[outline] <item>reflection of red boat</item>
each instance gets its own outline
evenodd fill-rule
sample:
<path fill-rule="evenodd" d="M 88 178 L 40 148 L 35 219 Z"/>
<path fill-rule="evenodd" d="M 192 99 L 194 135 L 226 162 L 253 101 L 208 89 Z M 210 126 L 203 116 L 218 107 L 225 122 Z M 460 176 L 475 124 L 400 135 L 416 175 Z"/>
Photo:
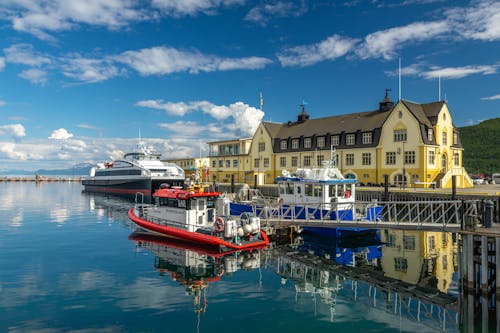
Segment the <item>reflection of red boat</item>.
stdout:
<path fill-rule="evenodd" d="M 243 250 L 265 245 L 269 243 L 266 233 L 260 229 L 260 218 L 244 214 L 239 220 L 229 217 L 217 216 L 216 204 L 221 192 L 205 192 L 199 188 L 184 190 L 186 189 L 164 187 L 156 191 L 153 196 L 156 202 L 154 205 L 139 203 L 127 213 L 130 219 L 140 227 L 156 234 L 173 237 L 200 244 L 231 250 Z"/>

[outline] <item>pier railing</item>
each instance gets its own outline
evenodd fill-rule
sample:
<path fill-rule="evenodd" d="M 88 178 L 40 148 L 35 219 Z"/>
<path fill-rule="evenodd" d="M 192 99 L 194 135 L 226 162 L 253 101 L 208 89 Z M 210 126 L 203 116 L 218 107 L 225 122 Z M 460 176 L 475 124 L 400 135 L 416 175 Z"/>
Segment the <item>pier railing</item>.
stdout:
<path fill-rule="evenodd" d="M 331 227 L 347 226 L 388 228 L 437 229 L 442 230 L 446 229 L 453 230 L 463 228 L 467 226 L 480 224 L 482 219 L 482 213 L 480 209 L 480 200 L 445 200 L 443 201 L 410 201 L 406 202 L 396 201 L 380 202 L 374 201 L 336 204 L 332 203 L 291 205 L 269 205 L 265 206 L 253 204 L 252 208 L 255 215 L 260 217 L 264 224 L 273 225 L 293 225 Z"/>

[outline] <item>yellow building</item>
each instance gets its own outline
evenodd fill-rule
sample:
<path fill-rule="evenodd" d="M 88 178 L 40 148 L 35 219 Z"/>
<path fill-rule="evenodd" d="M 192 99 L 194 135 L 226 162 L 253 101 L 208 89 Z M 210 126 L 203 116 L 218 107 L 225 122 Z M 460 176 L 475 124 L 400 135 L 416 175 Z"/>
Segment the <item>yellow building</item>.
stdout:
<path fill-rule="evenodd" d="M 378 110 L 314 119 L 310 119 L 303 104 L 296 121 L 289 121 L 285 123 L 261 122 L 252 138 L 210 142 L 209 164 L 211 181 L 245 183 L 261 185 L 274 183 L 276 178 L 281 175 L 283 169 L 293 172 L 298 168 L 311 168 L 321 165 L 322 161 L 332 158 L 332 147 L 335 151 L 337 164 L 344 177 L 357 179 L 360 184 L 383 184 L 386 175 L 390 184 L 420 187 L 437 187 L 448 188 L 452 187 L 452 176 L 455 176 L 457 188 L 473 187 L 472 180 L 462 166 L 462 148 L 458 131 L 453 124 L 451 114 L 445 101 L 422 104 L 401 100 L 394 104 L 386 93 L 385 98 L 379 104 Z"/>
<path fill-rule="evenodd" d="M 197 158 L 186 158 L 174 159 L 162 160 L 165 162 L 174 163 L 183 169 L 185 173 L 186 178 L 194 179 L 194 176 L 197 170 L 199 171 L 201 169 L 202 173 L 202 177 L 205 177 L 210 164 L 210 159 L 207 157 Z"/>
<path fill-rule="evenodd" d="M 387 94 L 379 104 L 379 108 L 372 111 L 341 115 L 315 119 L 310 119 L 303 105 L 297 120 L 284 123 L 261 122 L 250 143 L 248 170 L 256 177 L 258 184 L 273 183 L 276 177 L 281 175 L 282 168 L 292 172 L 299 168 L 310 168 L 321 165 L 322 161 L 331 158 L 332 147 L 336 150 L 337 165 L 346 178 L 356 178 L 361 184 L 382 184 L 387 174 L 390 184 L 410 186 L 451 188 L 452 184 L 452 176 L 456 176 L 457 187 L 473 187 L 472 181 L 462 166 L 462 149 L 458 131 L 452 123 L 452 118 L 445 101 L 423 104 L 402 100 L 395 105 Z"/>
<path fill-rule="evenodd" d="M 431 232 L 400 230 L 381 230 L 381 241 L 387 244 L 382 248 L 382 253 L 381 265 L 384 272 L 385 276 L 423 287 L 434 287 L 446 293 L 451 284 L 454 271 L 454 261 L 455 249 L 451 233 L 441 232 Z"/>

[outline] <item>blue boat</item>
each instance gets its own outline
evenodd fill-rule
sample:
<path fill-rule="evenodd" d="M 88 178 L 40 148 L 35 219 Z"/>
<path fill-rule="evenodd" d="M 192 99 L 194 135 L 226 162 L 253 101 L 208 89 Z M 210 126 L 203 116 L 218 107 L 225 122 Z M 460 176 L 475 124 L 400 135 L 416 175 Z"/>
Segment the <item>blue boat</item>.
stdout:
<path fill-rule="evenodd" d="M 323 162 L 320 168 L 306 169 L 297 169 L 293 175 L 284 169 L 281 176 L 276 179 L 279 191 L 279 199 L 272 205 L 274 210 L 279 210 L 279 216 L 283 219 L 308 220 L 354 221 L 360 220 L 376 222 L 383 208 L 375 203 L 360 205 L 356 205 L 356 179 L 346 179 L 336 166 L 335 158 Z M 269 204 L 260 204 L 254 198 L 253 202 L 249 201 L 242 202 L 234 201 L 230 203 L 230 215 L 239 215 L 246 212 L 251 212 L 261 216 L 266 214 L 266 210 L 271 209 Z M 331 236 L 348 236 L 352 234 L 375 232 L 371 229 L 361 228 L 340 228 L 318 227 L 304 227 L 304 231 Z"/>

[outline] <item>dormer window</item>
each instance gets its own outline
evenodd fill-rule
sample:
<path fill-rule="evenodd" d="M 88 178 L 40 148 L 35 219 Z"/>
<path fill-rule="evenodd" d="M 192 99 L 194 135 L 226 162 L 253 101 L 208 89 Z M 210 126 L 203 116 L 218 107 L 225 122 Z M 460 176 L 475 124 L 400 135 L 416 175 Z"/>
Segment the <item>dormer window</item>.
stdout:
<path fill-rule="evenodd" d="M 354 145 L 355 143 L 355 134 L 347 134 L 346 137 L 346 145 Z"/>
<path fill-rule="evenodd" d="M 282 150 L 286 150 L 287 148 L 287 140 L 281 140 L 280 143 L 280 149 Z"/>
<path fill-rule="evenodd" d="M 299 140 L 297 139 L 293 139 L 292 142 L 292 149 L 298 149 L 299 147 Z"/>
<path fill-rule="evenodd" d="M 458 133 L 453 133 L 453 145 L 458 145 Z"/>
<path fill-rule="evenodd" d="M 433 129 L 431 128 L 429 128 L 428 131 L 428 141 L 433 141 L 434 139 Z"/>
<path fill-rule="evenodd" d="M 311 148 L 311 140 L 312 142 L 311 138 L 304 138 L 304 148 Z"/>
<path fill-rule="evenodd" d="M 321 136 L 317 137 L 317 147 L 319 148 L 323 148 L 325 145 L 325 138 L 324 136 Z"/>
<path fill-rule="evenodd" d="M 365 144 L 371 144 L 372 142 L 372 133 L 370 132 L 365 132 L 367 133 L 363 133 L 362 138 L 362 143 Z"/>

